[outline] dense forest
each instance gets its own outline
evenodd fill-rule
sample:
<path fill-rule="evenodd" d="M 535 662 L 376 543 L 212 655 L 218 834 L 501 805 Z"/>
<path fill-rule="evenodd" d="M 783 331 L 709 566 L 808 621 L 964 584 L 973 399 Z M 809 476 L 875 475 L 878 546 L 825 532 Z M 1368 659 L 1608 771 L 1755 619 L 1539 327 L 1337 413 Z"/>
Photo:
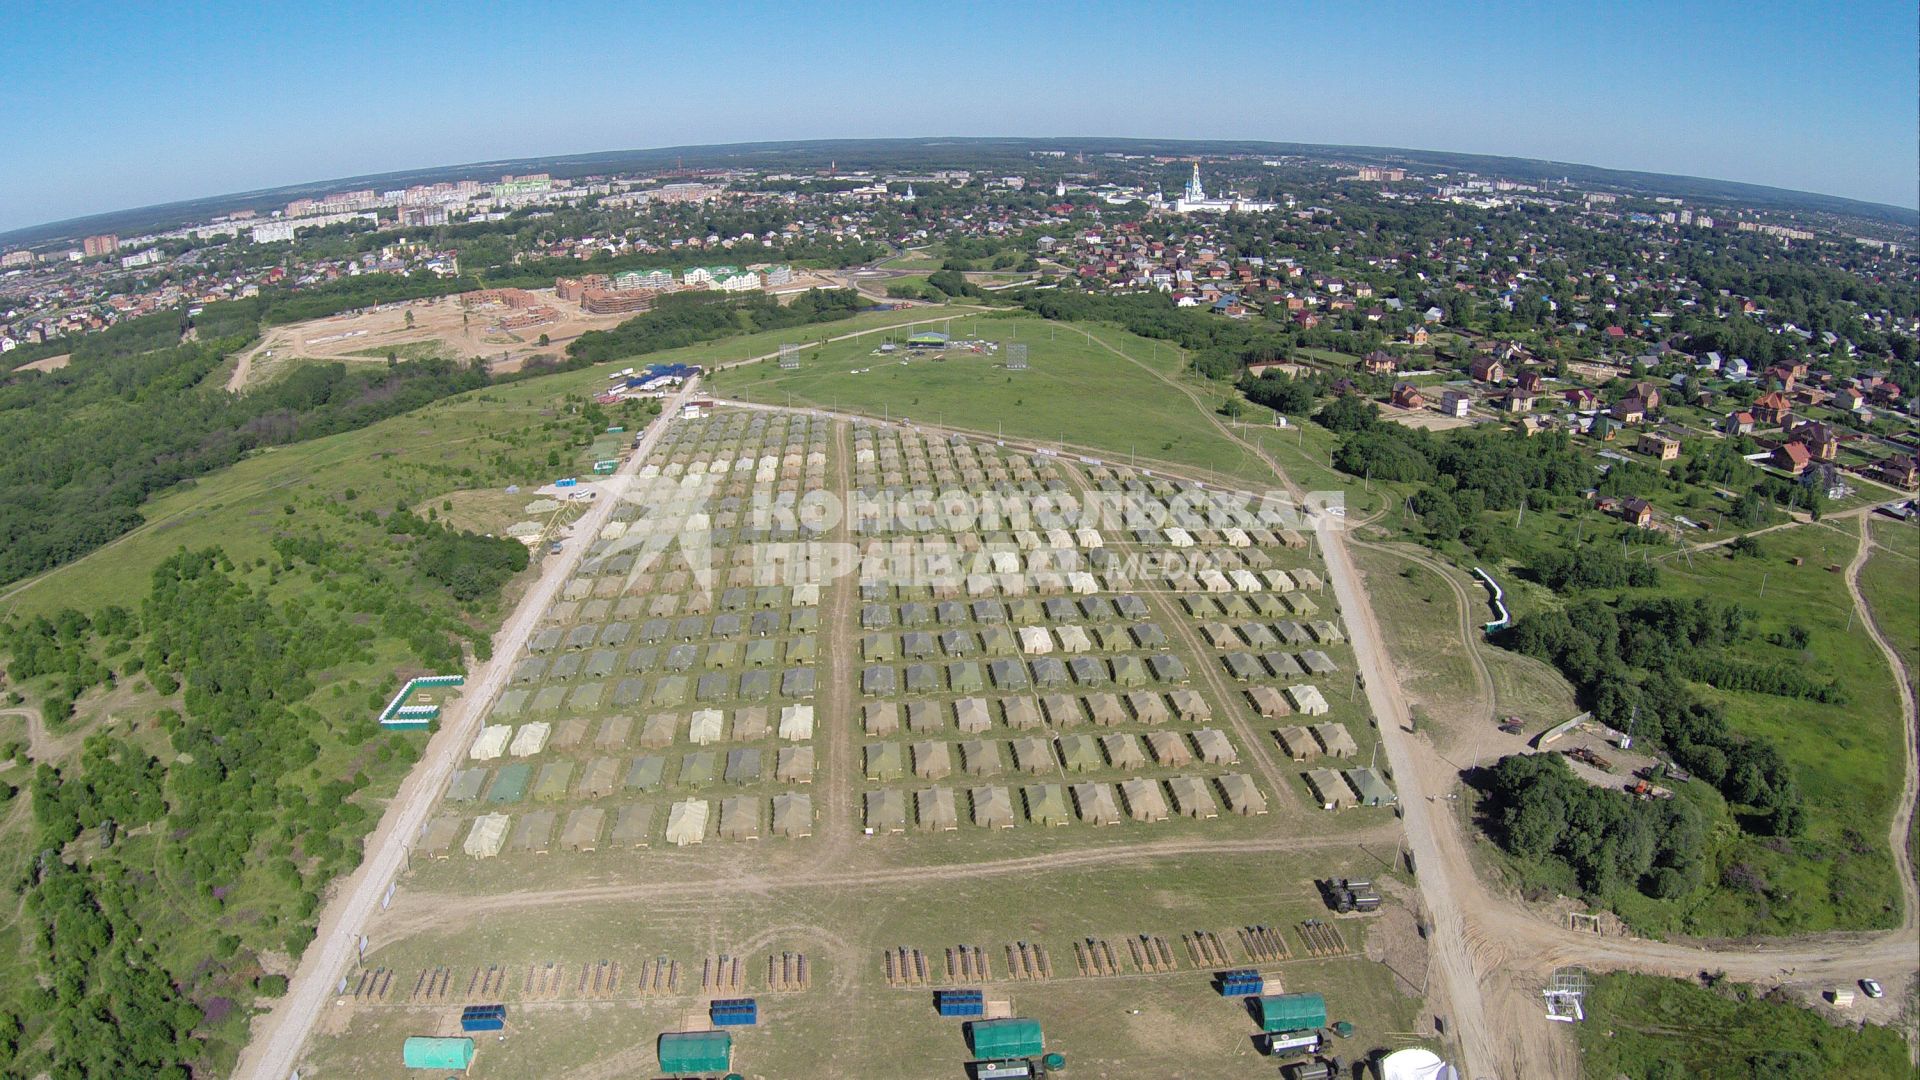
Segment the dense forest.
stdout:
<path fill-rule="evenodd" d="M 1630 887 L 1662 900 L 1683 896 L 1703 884 L 1706 829 L 1700 813 L 1689 803 L 1679 799 L 1642 800 L 1624 792 L 1597 787 L 1574 775 L 1564 759 L 1554 754 L 1528 754 L 1503 757 L 1480 782 L 1488 798 L 1485 809 L 1494 820 L 1493 836 L 1509 851 L 1523 858 L 1562 861 L 1570 867 L 1581 890 L 1602 900 L 1617 888 Z"/>
<path fill-rule="evenodd" d="M 851 290 L 809 290 L 785 305 L 767 294 L 733 295 L 711 292 L 687 292 L 661 296 L 654 309 L 607 330 L 587 332 L 568 345 L 567 354 L 575 362 L 600 363 L 697 344 L 739 334 L 810 325 L 850 318 L 867 303 Z"/>

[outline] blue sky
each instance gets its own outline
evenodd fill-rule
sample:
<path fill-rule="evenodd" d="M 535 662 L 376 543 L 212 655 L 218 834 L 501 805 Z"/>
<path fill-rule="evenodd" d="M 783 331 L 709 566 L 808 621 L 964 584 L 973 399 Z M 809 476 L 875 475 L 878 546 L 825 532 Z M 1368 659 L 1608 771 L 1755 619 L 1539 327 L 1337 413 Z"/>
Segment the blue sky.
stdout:
<path fill-rule="evenodd" d="M 948 135 L 1210 137 L 1382 145 L 1522 156 L 1768 184 L 1916 206 L 1917 7 L 1912 1 L 1562 4 L 1121 2 L 661 3 L 229 3 L 0 3 L 0 231 L 88 213 L 350 175 L 503 158 L 668 145 L 813 138 Z"/>

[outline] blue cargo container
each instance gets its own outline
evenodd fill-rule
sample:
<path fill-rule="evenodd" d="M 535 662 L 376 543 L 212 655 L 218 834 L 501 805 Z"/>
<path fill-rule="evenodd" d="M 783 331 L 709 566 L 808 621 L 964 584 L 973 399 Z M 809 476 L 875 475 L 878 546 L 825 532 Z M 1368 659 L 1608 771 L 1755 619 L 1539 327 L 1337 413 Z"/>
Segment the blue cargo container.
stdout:
<path fill-rule="evenodd" d="M 461 1020 L 462 1030 L 467 1032 L 503 1030 L 506 1011 L 504 1004 L 468 1006 L 463 1010 Z"/>
<path fill-rule="evenodd" d="M 984 1016 L 984 996 L 982 991 L 977 989 L 936 990 L 935 1003 L 938 1015 L 945 1017 L 977 1017 Z"/>
<path fill-rule="evenodd" d="M 1222 997 L 1239 997 L 1258 996 L 1264 992 L 1264 979 L 1259 972 L 1249 969 L 1239 969 L 1221 972 L 1217 976 L 1217 983 Z"/>
<path fill-rule="evenodd" d="M 710 1020 L 716 1026 L 749 1026 L 757 1024 L 757 1003 L 755 999 L 745 998 L 741 999 L 717 999 L 710 1004 Z"/>
<path fill-rule="evenodd" d="M 576 477 L 558 478 L 553 485 L 561 488 L 577 486 L 578 481 Z"/>

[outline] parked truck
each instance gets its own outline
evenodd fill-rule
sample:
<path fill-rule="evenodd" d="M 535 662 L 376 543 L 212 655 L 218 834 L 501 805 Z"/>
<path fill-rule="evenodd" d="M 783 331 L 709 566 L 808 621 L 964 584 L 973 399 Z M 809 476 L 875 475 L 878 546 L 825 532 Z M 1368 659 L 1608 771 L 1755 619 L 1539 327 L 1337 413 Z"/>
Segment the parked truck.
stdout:
<path fill-rule="evenodd" d="M 1376 911 L 1383 901 L 1371 881 L 1366 879 L 1332 879 L 1325 883 L 1324 889 L 1330 907 L 1340 913 Z"/>

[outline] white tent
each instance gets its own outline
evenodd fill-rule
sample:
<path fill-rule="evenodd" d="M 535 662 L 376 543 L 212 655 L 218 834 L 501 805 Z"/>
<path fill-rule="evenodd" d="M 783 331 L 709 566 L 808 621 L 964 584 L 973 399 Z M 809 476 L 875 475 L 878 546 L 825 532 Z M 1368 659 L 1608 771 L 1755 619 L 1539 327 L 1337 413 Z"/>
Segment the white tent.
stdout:
<path fill-rule="evenodd" d="M 720 740 L 723 736 L 724 714 L 718 709 L 702 709 L 691 715 L 689 738 L 696 745 L 707 745 Z"/>
<path fill-rule="evenodd" d="M 1050 653 L 1053 647 L 1051 637 L 1045 628 L 1029 626 L 1020 628 L 1019 635 L 1022 652 L 1032 655 L 1044 655 Z"/>
<path fill-rule="evenodd" d="M 508 815 L 501 813 L 493 813 L 476 818 L 463 847 L 465 853 L 474 858 L 488 858 L 496 856 L 500 852 L 507 835 L 510 819 Z"/>
<path fill-rule="evenodd" d="M 782 710 L 778 732 L 780 738 L 789 741 L 804 741 L 812 738 L 814 723 L 814 707 L 810 705 L 796 705 L 786 705 Z"/>
<path fill-rule="evenodd" d="M 469 755 L 472 760 L 481 761 L 498 759 L 506 749 L 513 730 L 510 725 L 491 725 L 483 728 L 470 750 Z"/>
<path fill-rule="evenodd" d="M 533 722 L 521 726 L 512 739 L 508 753 L 515 757 L 527 757 L 537 754 L 545 747 L 551 728 L 547 722 Z"/>
<path fill-rule="evenodd" d="M 1324 697 L 1317 687 L 1307 684 L 1302 684 L 1289 687 L 1284 691 L 1289 701 L 1297 712 L 1306 715 L 1322 715 L 1327 713 L 1329 707 Z"/>

